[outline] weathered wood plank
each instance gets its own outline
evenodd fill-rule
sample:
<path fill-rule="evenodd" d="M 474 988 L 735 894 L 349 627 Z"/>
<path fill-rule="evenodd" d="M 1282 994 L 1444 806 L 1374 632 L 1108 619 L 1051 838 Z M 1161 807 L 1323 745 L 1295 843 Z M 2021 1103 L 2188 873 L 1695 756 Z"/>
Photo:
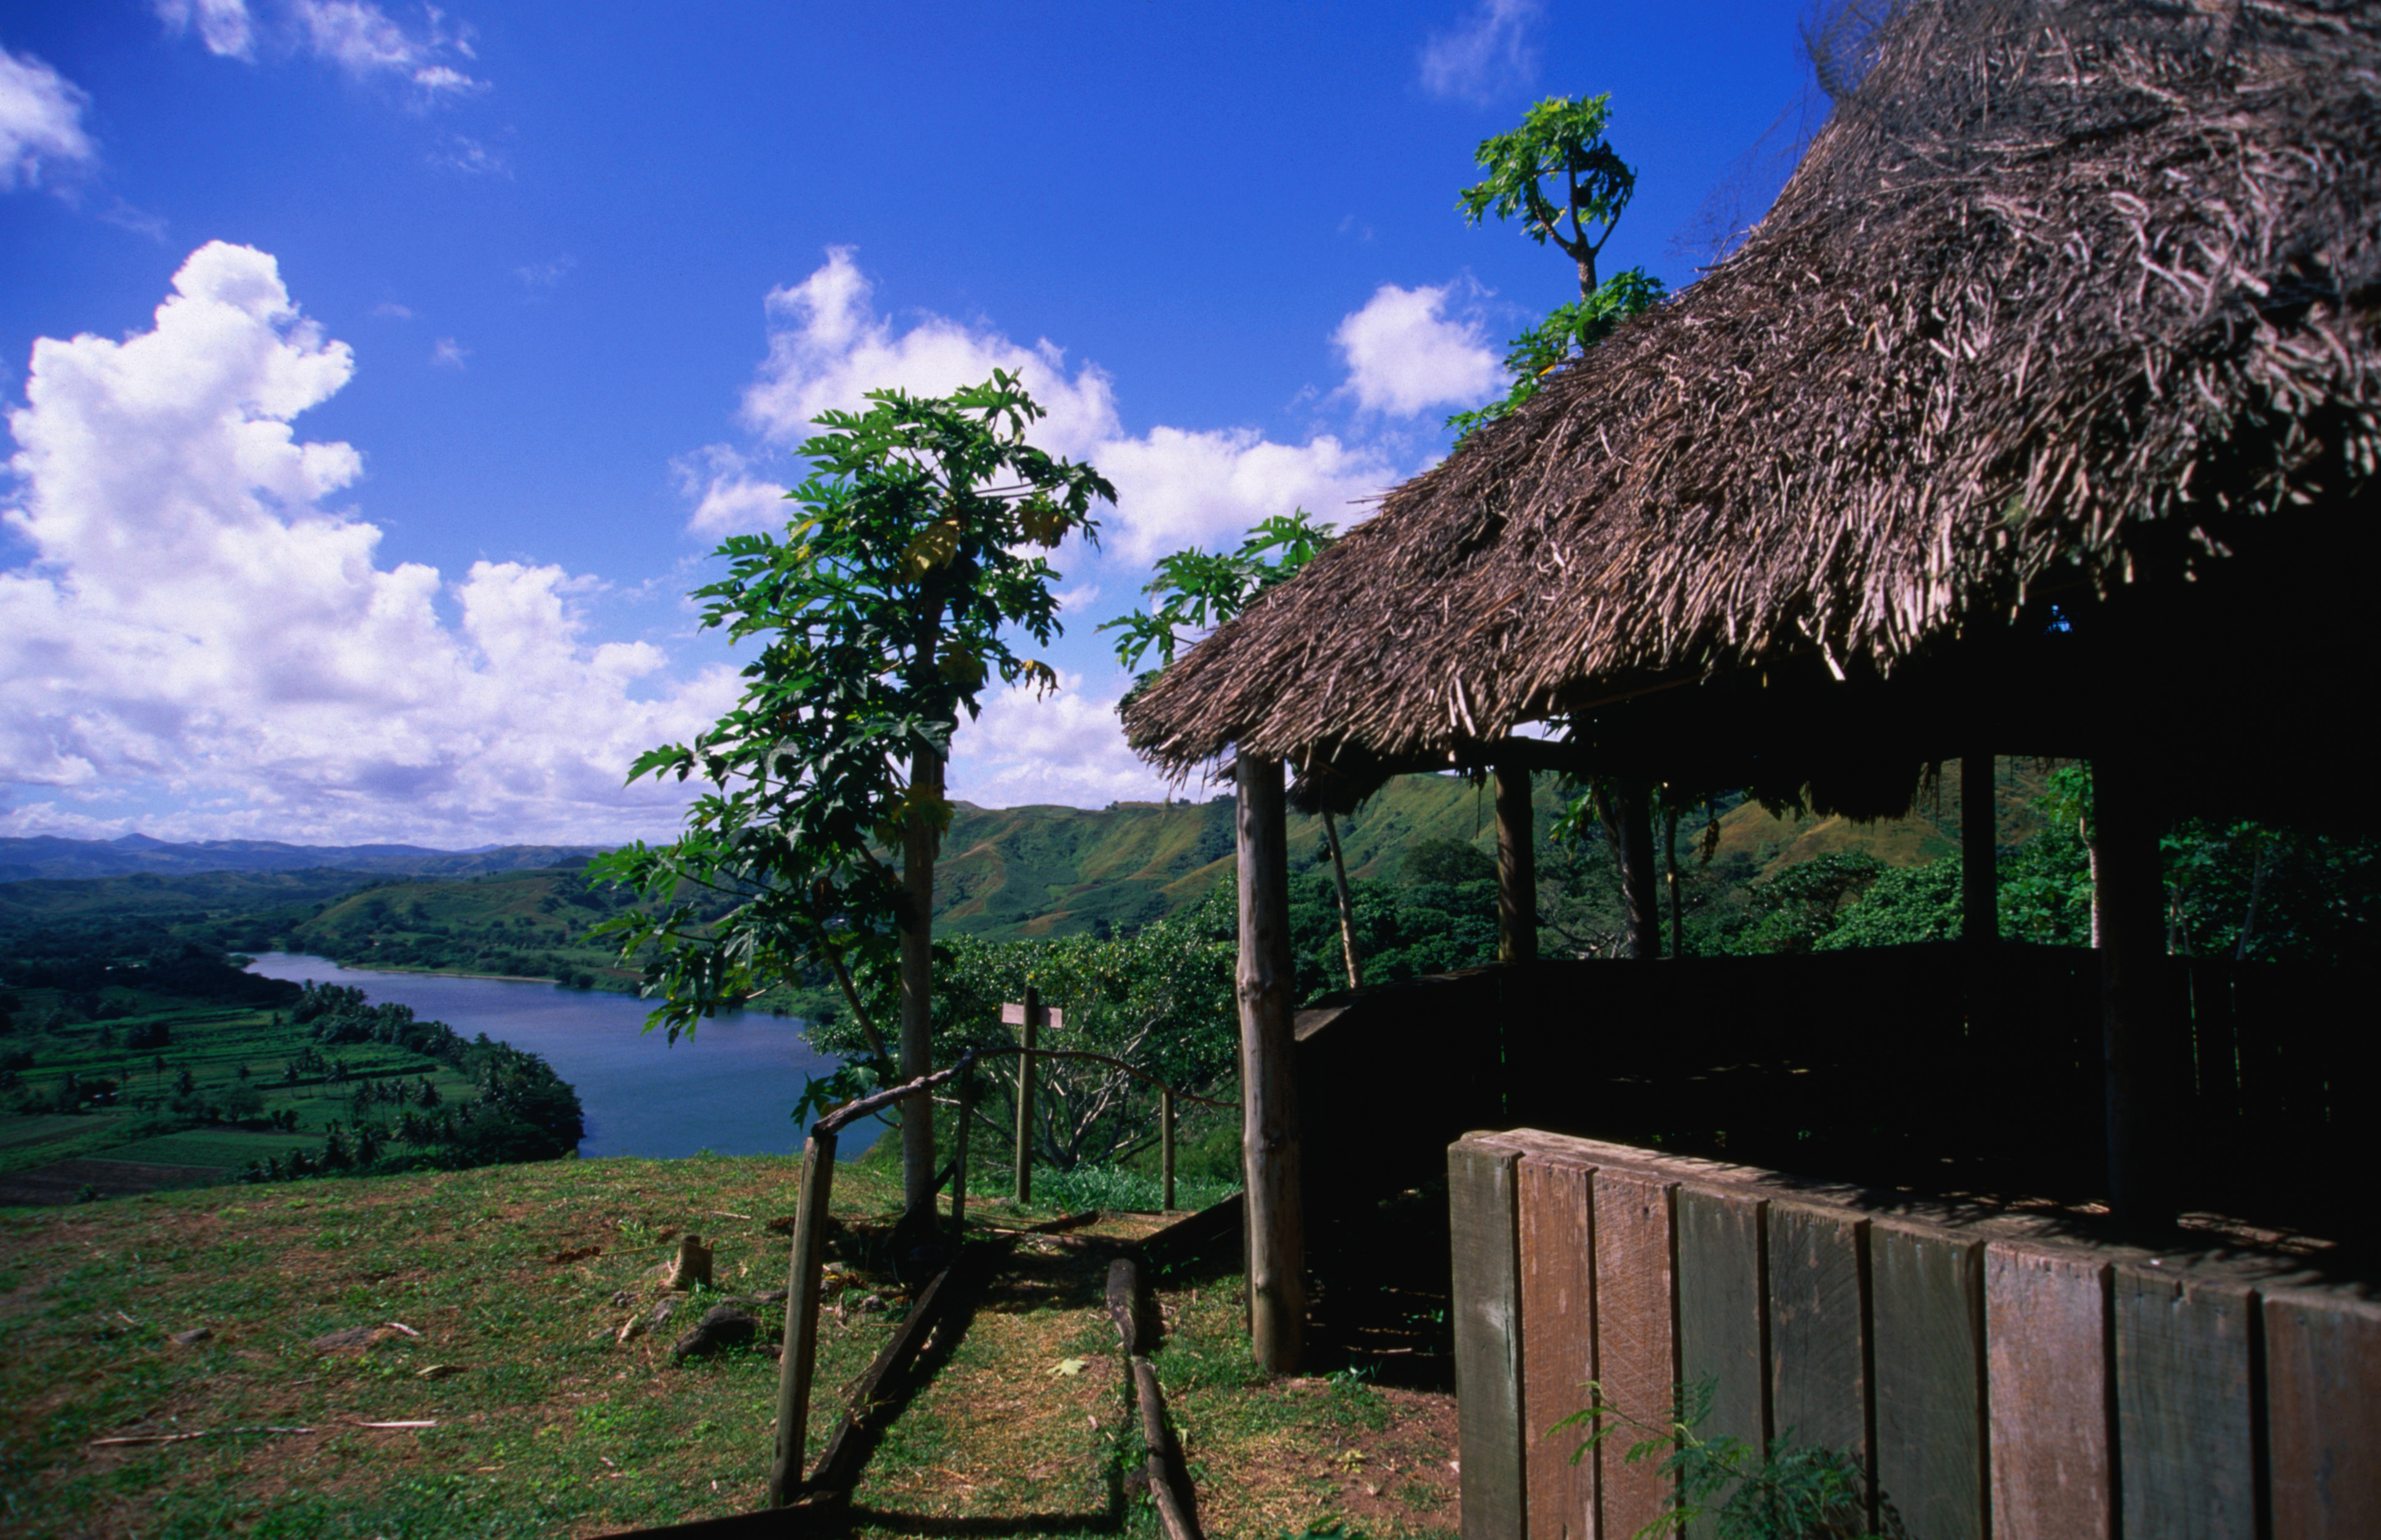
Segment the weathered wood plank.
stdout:
<path fill-rule="evenodd" d="M 1541 1540 L 1593 1540 L 1596 1535 L 1595 1460 L 1570 1461 L 1585 1429 L 1549 1434 L 1554 1425 L 1587 1403 L 1586 1382 L 1595 1377 L 1592 1166 L 1543 1156 L 1527 1156 L 1519 1165 L 1519 1213 L 1521 1307 L 1524 1323 L 1522 1409 L 1527 1502 L 1532 1534 Z"/>
<path fill-rule="evenodd" d="M 1709 1414 L 1699 1432 L 1705 1437 L 1735 1437 L 1756 1461 L 1768 1444 L 1765 1245 L 1765 1199 L 1741 1189 L 1682 1186 L 1677 1194 L 1679 1380 L 1691 1390 L 1708 1378 L 1714 1385 Z M 1687 1532 L 1692 1540 L 1708 1540 L 1717 1533 L 1716 1513 L 1694 1520 Z"/>
<path fill-rule="evenodd" d="M 1891 1501 L 1911 1533 L 1935 1540 L 1983 1540 L 1987 1532 L 1981 1239 L 1927 1226 L 1880 1220 L 1872 1226 L 1873 1357 L 1875 1379 L 1875 1471 L 1882 1501 Z"/>
<path fill-rule="evenodd" d="M 1772 1423 L 1776 1437 L 1802 1445 L 1832 1448 L 1848 1453 L 1863 1471 L 1873 1473 L 1869 1432 L 1869 1386 L 1862 1346 L 1868 1316 L 1867 1221 L 1846 1212 L 1773 1200 L 1767 1210 Z"/>
<path fill-rule="evenodd" d="M 1522 1316 L 1520 1291 L 1517 1214 L 1517 1153 L 1475 1145 L 1467 1138 L 1447 1150 L 1459 1453 L 1459 1493 L 1463 1540 L 1527 1540 L 1521 1412 Z"/>
<path fill-rule="evenodd" d="M 2253 1540 L 2256 1531 L 2249 1340 L 2255 1293 L 2237 1281 L 2186 1276 L 2178 1265 L 2117 1267 L 2112 1280 L 2117 1368 L 2116 1384 L 2122 1525 L 2127 1540 Z"/>
<path fill-rule="evenodd" d="M 2278 1540 L 2366 1540 L 2381 1534 L 2381 1304 L 2331 1292 L 2283 1291 L 2265 1300 L 2265 1377 L 2273 1535 Z"/>
<path fill-rule="evenodd" d="M 1986 1246 L 1984 1262 L 1985 1340 L 1988 1371 L 1992 1524 L 1996 1535 L 2052 1540 L 2113 1540 L 2116 1512 L 2109 1433 L 2110 1365 L 2107 1359 L 2108 1266 L 2104 1259 L 2087 1254 L 1996 1241 Z"/>
<path fill-rule="evenodd" d="M 1597 1378 L 1607 1402 L 1625 1417 L 1659 1427 L 1669 1420 L 1679 1376 L 1672 1279 L 1672 1209 L 1677 1182 L 1661 1177 L 1599 1168 L 1593 1181 Z M 1659 1473 L 1657 1459 L 1626 1461 L 1625 1452 L 1644 1435 L 1628 1429 L 1611 1436 L 1597 1451 L 1601 1535 L 1627 1537 L 1659 1517 L 1674 1483 Z"/>

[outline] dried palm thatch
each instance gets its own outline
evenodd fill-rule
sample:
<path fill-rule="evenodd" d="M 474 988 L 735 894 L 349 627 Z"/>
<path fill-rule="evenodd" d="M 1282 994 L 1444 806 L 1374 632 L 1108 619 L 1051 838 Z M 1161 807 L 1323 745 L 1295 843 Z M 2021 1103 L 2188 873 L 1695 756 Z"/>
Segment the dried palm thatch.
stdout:
<path fill-rule="evenodd" d="M 1728 261 L 1566 370 L 1526 406 L 1390 495 L 1375 517 L 1170 669 L 1126 709 L 1129 737 L 1151 761 L 1181 772 L 1227 749 L 1318 766 L 1457 754 L 1539 721 L 1667 685 L 1816 658 L 1836 676 L 1883 676 L 2057 594 L 2068 603 L 2211 571 L 2256 526 L 2349 513 L 2381 482 L 2381 14 L 2356 3 L 1913 0 L 1890 11 L 1847 64 L 1835 112 L 1769 215 Z"/>

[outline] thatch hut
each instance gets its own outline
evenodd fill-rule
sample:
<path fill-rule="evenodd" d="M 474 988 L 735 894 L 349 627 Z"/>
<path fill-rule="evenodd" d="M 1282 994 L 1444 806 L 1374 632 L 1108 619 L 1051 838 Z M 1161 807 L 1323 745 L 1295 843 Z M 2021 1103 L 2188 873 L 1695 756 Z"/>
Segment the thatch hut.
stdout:
<path fill-rule="evenodd" d="M 2113 1197 L 2138 1211 L 2156 1206 L 2143 1143 L 2161 1053 L 2148 1013 L 2124 1004 L 2160 953 L 2157 819 L 2206 798 L 2285 814 L 2315 805 L 2373 700 L 2362 605 L 2381 515 L 2381 11 L 2319 0 L 1916 0 L 1895 8 L 1839 63 L 1835 111 L 1772 211 L 1731 258 L 1558 374 L 1512 418 L 1477 432 L 1301 574 L 1192 649 L 1126 710 L 1129 738 L 1154 762 L 1181 771 L 1231 754 L 1244 782 L 1286 760 L 1306 802 L 1344 809 L 1392 774 L 1433 768 L 1553 769 L 1791 794 L 1860 817 L 1905 808 L 1925 762 L 1993 752 L 2091 756 L 2101 787 Z"/>

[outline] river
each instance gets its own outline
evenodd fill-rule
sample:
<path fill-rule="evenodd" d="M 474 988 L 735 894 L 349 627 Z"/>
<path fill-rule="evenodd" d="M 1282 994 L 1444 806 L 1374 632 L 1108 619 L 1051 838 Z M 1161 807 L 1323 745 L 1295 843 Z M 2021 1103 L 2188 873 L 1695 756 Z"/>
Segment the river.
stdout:
<path fill-rule="evenodd" d="M 649 1004 L 631 997 L 523 981 L 348 969 L 322 957 L 271 952 L 255 957 L 250 970 L 268 977 L 360 987 L 372 1001 L 405 1003 L 422 1019 L 445 1022 L 468 1037 L 481 1033 L 543 1056 L 578 1092 L 586 1122 L 580 1155 L 681 1158 L 706 1149 L 721 1155 L 799 1154 L 805 1127 L 788 1115 L 808 1074 L 824 1074 L 836 1063 L 803 1040 L 800 1020 L 739 1012 L 702 1023 L 696 1033 L 670 1045 L 662 1033 L 641 1034 Z M 847 1159 L 865 1150 L 876 1131 L 873 1122 L 847 1130 L 838 1147 Z"/>

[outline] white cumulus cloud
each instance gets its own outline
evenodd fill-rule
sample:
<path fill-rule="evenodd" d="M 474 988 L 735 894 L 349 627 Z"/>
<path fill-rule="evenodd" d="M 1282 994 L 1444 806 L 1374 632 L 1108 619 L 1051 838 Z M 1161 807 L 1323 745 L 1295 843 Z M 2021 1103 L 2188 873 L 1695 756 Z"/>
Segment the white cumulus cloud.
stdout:
<path fill-rule="evenodd" d="M 245 0 L 155 0 L 154 9 L 170 32 L 179 35 L 195 26 L 206 49 L 219 56 L 253 57 L 255 29 Z"/>
<path fill-rule="evenodd" d="M 1103 547 L 1129 563 L 1142 564 L 1189 544 L 1235 541 L 1251 524 L 1302 504 L 1331 522 L 1351 522 L 1350 501 L 1385 491 L 1400 474 L 1388 452 L 1324 434 L 1294 445 L 1273 441 L 1252 428 L 1192 430 L 1161 426 L 1138 435 L 1124 430 L 1110 376 L 1088 361 L 1068 371 L 1064 351 L 1045 339 L 1027 347 L 986 326 L 925 313 L 905 331 L 875 308 L 872 287 L 849 248 L 836 248 L 808 278 L 767 296 L 769 356 L 743 398 L 744 418 L 767 442 L 794 445 L 814 431 L 811 420 L 828 408 L 859 409 L 871 388 L 898 387 L 919 394 L 940 394 L 987 379 L 995 367 L 1016 374 L 1048 416 L 1032 430 L 1032 442 L 1052 453 L 1090 461 L 1118 488 L 1117 506 L 1101 512 Z"/>
<path fill-rule="evenodd" d="M 89 96 L 42 59 L 0 49 L 0 191 L 40 186 L 45 168 L 81 168 L 95 162 L 97 152 L 81 121 Z"/>
<path fill-rule="evenodd" d="M 637 752 L 704 726 L 736 696 L 736 680 L 723 664 L 675 684 L 651 644 L 591 642 L 580 610 L 590 584 L 556 566 L 479 561 L 458 581 L 417 562 L 378 565 L 379 528 L 328 503 L 362 474 L 362 455 L 348 443 L 299 441 L 290 421 L 342 389 L 355 370 L 353 353 L 302 316 L 267 253 L 217 242 L 189 256 L 149 331 L 118 341 L 89 334 L 35 343 L 24 405 L 9 412 L 16 491 L 4 518 L 33 558 L 0 574 L 0 828 L 104 833 L 144 805 L 178 810 L 138 821 L 152 833 L 333 840 L 602 840 L 675 828 L 683 793 L 620 780 Z"/>
<path fill-rule="evenodd" d="M 1157 800 L 1170 794 L 1172 784 L 1130 752 L 1116 714 L 1121 690 L 1102 696 L 1086 695 L 1081 674 L 1061 670 L 1059 691 L 1043 697 L 1022 685 L 987 692 L 980 718 L 961 722 L 954 737 L 946 787 L 951 797 L 984 806 L 1004 807 L 1036 804 L 1097 807 L 1120 800 Z"/>
<path fill-rule="evenodd" d="M 1405 288 L 1384 284 L 1363 308 L 1347 316 L 1332 335 L 1349 370 L 1346 389 L 1363 409 L 1410 417 L 1435 405 L 1472 406 L 1495 392 L 1500 381 L 1499 359 L 1486 343 L 1478 319 L 1452 319 L 1445 315 L 1450 286 Z"/>
<path fill-rule="evenodd" d="M 751 474 L 751 460 L 729 444 L 716 443 L 672 462 L 682 492 L 696 504 L 688 527 L 695 534 L 712 537 L 776 528 L 786 522 L 790 510 L 784 499 L 788 487 L 778 479 Z"/>
<path fill-rule="evenodd" d="M 872 285 L 857 266 L 853 248 L 830 248 L 826 263 L 800 283 L 771 290 L 764 302 L 770 327 L 769 357 L 743 400 L 746 421 L 775 443 L 797 443 L 815 431 L 812 421 L 825 409 L 861 409 L 868 390 L 897 387 L 916 394 L 939 394 L 988 379 L 995 367 L 1017 374 L 1046 416 L 1032 430 L 1032 442 L 1055 454 L 1078 457 L 1118 431 L 1113 388 L 1105 373 L 1087 364 L 1068 375 L 1062 352 L 1044 339 L 1028 348 L 987 330 L 931 314 L 897 333 L 891 318 L 874 311 Z"/>
<path fill-rule="evenodd" d="M 1525 88 L 1534 80 L 1538 64 L 1533 34 L 1544 9 L 1540 0 L 1480 0 L 1470 15 L 1450 30 L 1431 33 L 1419 54 L 1421 85 L 1431 95 L 1484 104 L 1506 91 Z"/>

